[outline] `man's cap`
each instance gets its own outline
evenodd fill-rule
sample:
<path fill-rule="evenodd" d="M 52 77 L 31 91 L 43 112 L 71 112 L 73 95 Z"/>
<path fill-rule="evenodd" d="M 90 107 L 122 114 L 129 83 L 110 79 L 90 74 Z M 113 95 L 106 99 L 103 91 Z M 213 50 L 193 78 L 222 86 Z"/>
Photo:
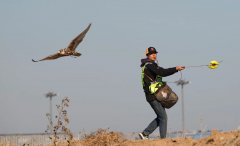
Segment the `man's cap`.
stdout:
<path fill-rule="evenodd" d="M 145 52 L 146 57 L 147 56 L 153 54 L 157 54 L 158 53 L 154 47 L 148 47 Z"/>

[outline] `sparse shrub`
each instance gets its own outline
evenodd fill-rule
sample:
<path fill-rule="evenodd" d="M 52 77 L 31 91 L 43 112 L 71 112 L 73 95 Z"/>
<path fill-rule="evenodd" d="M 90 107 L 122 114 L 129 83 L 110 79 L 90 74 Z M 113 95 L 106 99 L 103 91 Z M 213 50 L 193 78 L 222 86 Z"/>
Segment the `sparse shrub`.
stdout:
<path fill-rule="evenodd" d="M 69 103 L 70 101 L 68 97 L 64 97 L 64 98 L 60 104 L 55 106 L 57 107 L 57 116 L 56 114 L 55 119 L 51 124 L 50 116 L 52 115 L 48 114 L 50 113 L 46 114 L 47 118 L 48 118 L 49 124 L 46 131 L 44 132 L 51 132 L 52 135 L 49 137 L 52 142 L 53 145 L 56 146 L 57 146 L 57 143 L 66 141 L 68 146 L 72 146 L 73 144 L 73 135 L 69 128 L 68 127 L 69 121 L 67 112 L 66 108 L 69 107 Z M 63 135 L 65 140 L 62 140 L 59 134 Z"/>

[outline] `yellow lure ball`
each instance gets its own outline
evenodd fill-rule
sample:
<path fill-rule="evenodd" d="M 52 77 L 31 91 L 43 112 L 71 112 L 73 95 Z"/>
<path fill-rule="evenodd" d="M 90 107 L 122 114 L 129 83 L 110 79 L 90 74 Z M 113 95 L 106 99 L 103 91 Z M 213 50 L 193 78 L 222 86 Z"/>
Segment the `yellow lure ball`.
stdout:
<path fill-rule="evenodd" d="M 219 63 L 218 61 L 214 60 L 210 61 L 210 62 L 208 66 L 210 69 L 216 69 L 218 67 Z"/>

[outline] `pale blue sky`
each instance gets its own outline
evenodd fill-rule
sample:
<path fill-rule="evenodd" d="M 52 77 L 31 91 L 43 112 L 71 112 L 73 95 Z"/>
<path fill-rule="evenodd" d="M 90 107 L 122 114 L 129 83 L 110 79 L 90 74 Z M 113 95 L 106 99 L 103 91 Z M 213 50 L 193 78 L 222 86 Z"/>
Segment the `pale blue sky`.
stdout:
<path fill-rule="evenodd" d="M 70 106 L 69 110 L 71 130 L 75 133 L 82 131 L 94 131 L 99 128 L 107 128 L 123 132 L 141 132 L 155 116 L 152 110 L 146 101 L 141 85 L 141 76 L 140 59 L 144 57 L 145 48 L 152 46 L 156 47 L 158 51 L 158 60 L 161 66 L 166 68 L 178 65 L 196 65 L 207 64 L 211 60 L 225 60 L 218 69 L 214 70 L 203 68 L 186 69 L 183 73 L 183 78 L 192 81 L 189 85 L 185 86 L 185 108 L 186 130 L 193 130 L 198 129 L 202 126 L 208 129 L 216 129 L 231 130 L 240 126 L 239 106 L 240 100 L 238 91 L 240 86 L 240 80 L 238 76 L 240 74 L 239 63 L 240 51 L 239 47 L 240 29 L 240 1 L 234 0 L 203 0 L 199 1 L 181 0 L 170 1 L 156 0 L 121 0 L 117 1 L 109 0 L 98 1 L 94 0 L 83 1 L 79 0 L 46 0 L 36 1 L 24 0 L 18 1 L 12 0 L 8 1 L 1 1 L 0 8 L 0 65 L 1 69 L 0 80 L 0 133 L 21 133 L 44 132 L 47 125 L 47 119 L 45 115 L 49 110 L 49 101 L 43 95 L 51 90 L 59 95 L 54 98 L 54 106 L 65 96 L 70 96 Z M 31 59 L 39 59 L 55 52 L 62 48 L 66 47 L 73 38 L 86 28 L 90 22 L 92 26 L 83 42 L 77 48 L 83 55 L 79 58 L 67 57 L 52 61 L 33 63 Z M 168 110 L 168 130 L 181 130 L 181 99 L 174 107 Z M 170 81 L 177 81 L 180 77 L 180 72 L 163 80 Z M 180 88 L 174 84 L 170 84 L 173 90 L 180 96 Z"/>

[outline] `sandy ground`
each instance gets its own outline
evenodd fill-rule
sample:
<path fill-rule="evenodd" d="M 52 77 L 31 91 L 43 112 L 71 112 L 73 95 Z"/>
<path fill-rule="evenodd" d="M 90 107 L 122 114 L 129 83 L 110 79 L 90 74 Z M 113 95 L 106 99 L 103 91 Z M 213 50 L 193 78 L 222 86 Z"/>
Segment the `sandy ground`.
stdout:
<path fill-rule="evenodd" d="M 177 138 L 171 139 L 157 140 L 153 140 L 135 141 L 131 141 L 127 142 L 126 146 L 206 146 L 204 145 L 211 146 L 240 146 L 240 131 L 231 132 L 227 132 L 221 133 L 216 131 L 212 131 L 212 134 L 208 137 L 201 139 L 198 140 L 190 138 Z"/>
<path fill-rule="evenodd" d="M 98 130 L 97 132 L 86 135 L 82 137 L 82 140 L 73 141 L 70 145 L 71 146 L 206 146 L 240 146 L 240 130 L 236 131 L 223 132 L 219 132 L 215 130 L 212 131 L 210 136 L 201 139 L 183 138 L 168 138 L 164 139 L 144 140 L 131 140 L 125 139 L 123 135 L 121 133 L 117 132 L 102 130 Z M 58 145 L 56 146 L 69 146 L 68 143 L 64 142 L 64 143 L 60 142 L 56 144 Z M 10 146 L 12 145 L 0 144 L 0 146 Z M 43 145 L 46 146 L 54 146 L 52 145 Z M 30 145 L 25 145 L 28 146 L 32 146 Z"/>
<path fill-rule="evenodd" d="M 183 138 L 170 138 L 164 139 L 144 140 L 129 140 L 125 139 L 123 135 L 120 133 L 114 132 L 110 132 L 102 130 L 90 135 L 88 135 L 81 140 L 82 141 L 76 141 L 71 145 L 74 146 L 206 146 L 240 146 L 240 131 L 220 132 L 219 132 L 215 130 L 212 131 L 210 136 L 201 139 Z M 63 146 L 65 145 L 60 145 Z"/>

